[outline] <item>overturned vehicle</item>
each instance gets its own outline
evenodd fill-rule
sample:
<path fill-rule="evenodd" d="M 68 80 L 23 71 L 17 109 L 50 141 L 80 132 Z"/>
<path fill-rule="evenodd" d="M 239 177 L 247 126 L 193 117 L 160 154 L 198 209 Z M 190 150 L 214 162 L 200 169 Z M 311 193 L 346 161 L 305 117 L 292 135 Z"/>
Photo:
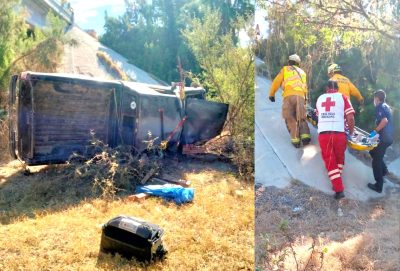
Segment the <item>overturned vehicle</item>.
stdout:
<path fill-rule="evenodd" d="M 205 90 L 201 88 L 184 88 L 185 95 L 179 95 L 178 90 L 170 87 L 131 82 L 98 80 L 89 77 L 66 74 L 58 74 L 25 72 L 13 76 L 10 85 L 9 105 L 10 151 L 12 156 L 23 161 L 28 165 L 36 165 L 56 163 L 62 163 L 68 160 L 72 152 L 83 153 L 90 144 L 93 132 L 96 138 L 112 147 L 120 145 L 128 145 L 138 152 L 143 152 L 147 147 L 147 141 L 152 138 L 156 144 L 165 144 L 169 150 L 178 151 L 179 146 L 191 144 L 201 144 L 218 135 L 224 127 L 229 105 L 205 100 Z"/>

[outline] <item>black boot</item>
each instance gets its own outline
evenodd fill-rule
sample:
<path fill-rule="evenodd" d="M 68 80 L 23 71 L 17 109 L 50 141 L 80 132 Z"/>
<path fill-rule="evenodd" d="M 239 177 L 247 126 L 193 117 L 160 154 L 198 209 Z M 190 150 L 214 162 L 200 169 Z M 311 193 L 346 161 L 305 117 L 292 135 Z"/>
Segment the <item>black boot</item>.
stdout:
<path fill-rule="evenodd" d="M 376 184 L 367 183 L 369 184 L 367 185 L 369 189 L 370 188 L 372 190 L 376 191 L 377 193 L 381 193 L 382 191 L 382 189 L 379 189 Z"/>
<path fill-rule="evenodd" d="M 308 145 L 310 143 L 311 139 L 309 138 L 305 138 L 307 139 L 302 139 L 302 142 L 304 146 Z"/>
<path fill-rule="evenodd" d="M 345 197 L 344 192 L 342 191 L 340 192 L 336 192 L 334 197 L 337 201 L 338 200 Z"/>
<path fill-rule="evenodd" d="M 300 148 L 300 142 L 296 143 L 293 143 L 292 141 L 292 145 L 296 148 Z"/>

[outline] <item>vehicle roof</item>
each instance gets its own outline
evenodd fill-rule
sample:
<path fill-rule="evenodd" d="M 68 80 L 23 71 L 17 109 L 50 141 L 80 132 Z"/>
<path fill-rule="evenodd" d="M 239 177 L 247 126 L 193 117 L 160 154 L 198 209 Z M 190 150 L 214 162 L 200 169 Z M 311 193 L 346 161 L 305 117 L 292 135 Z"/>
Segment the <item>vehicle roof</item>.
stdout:
<path fill-rule="evenodd" d="M 171 86 L 166 86 L 135 82 L 115 80 L 109 80 L 100 78 L 92 77 L 85 75 L 80 74 L 58 73 L 47 73 L 26 71 L 21 73 L 21 77 L 32 76 L 37 76 L 50 79 L 56 79 L 60 80 L 64 79 L 69 80 L 74 79 L 99 83 L 113 84 L 120 85 L 124 86 L 143 95 L 160 95 L 175 96 L 171 90 Z M 197 94 L 198 93 L 205 93 L 204 89 L 200 87 L 185 87 L 185 92 Z"/>

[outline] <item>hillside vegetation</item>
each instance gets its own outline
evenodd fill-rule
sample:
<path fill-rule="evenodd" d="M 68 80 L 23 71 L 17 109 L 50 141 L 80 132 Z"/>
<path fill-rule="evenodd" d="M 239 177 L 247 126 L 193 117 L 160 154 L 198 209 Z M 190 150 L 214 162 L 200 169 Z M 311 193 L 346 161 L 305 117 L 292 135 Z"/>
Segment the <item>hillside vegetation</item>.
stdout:
<path fill-rule="evenodd" d="M 400 98 L 400 44 L 399 40 L 400 34 L 400 10 L 398 1 L 360 0 L 343 2 L 331 0 L 318 1 L 314 0 L 298 1 L 259 1 L 259 5 L 267 12 L 268 33 L 262 33 L 265 38 L 261 40 L 256 55 L 266 60 L 271 76 L 275 76 L 286 62 L 289 55 L 296 52 L 302 59 L 301 67 L 306 71 L 308 78 L 308 85 L 311 92 L 310 103 L 315 106 L 316 98 L 324 91 L 324 87 L 328 79 L 327 68 L 333 62 L 339 64 L 343 70 L 343 74 L 355 84 L 365 99 L 365 106 L 360 106 L 354 99 L 353 104 L 356 109 L 356 125 L 366 130 L 375 129 L 374 116 L 373 91 L 383 88 L 387 94 L 387 101 L 393 110 L 395 124 L 400 123 L 400 110 L 398 102 Z M 395 125 L 397 142 L 400 140 L 400 125 Z"/>

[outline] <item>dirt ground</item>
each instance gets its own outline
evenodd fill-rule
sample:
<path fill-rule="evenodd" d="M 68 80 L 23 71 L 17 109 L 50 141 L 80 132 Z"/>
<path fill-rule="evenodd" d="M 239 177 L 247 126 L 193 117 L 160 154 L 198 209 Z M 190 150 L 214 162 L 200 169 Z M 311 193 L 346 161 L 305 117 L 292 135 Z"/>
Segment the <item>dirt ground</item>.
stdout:
<path fill-rule="evenodd" d="M 255 219 L 256 239 L 255 243 L 256 247 L 255 253 L 257 270 L 325 270 L 329 271 L 354 270 L 386 270 L 400 270 L 400 202 L 399 198 L 400 188 L 389 188 L 386 198 L 365 202 L 343 199 L 338 202 L 333 197 L 306 186 L 294 180 L 289 188 L 281 189 L 256 185 L 256 207 Z"/>
<path fill-rule="evenodd" d="M 64 165 L 31 167 L 33 174 L 26 177 L 19 161 L 14 161 L 0 167 L 0 270 L 228 270 L 253 270 L 254 264 L 254 187 L 252 183 L 241 182 L 236 176 L 234 168 L 228 163 L 219 161 L 205 161 L 190 158 L 179 161 L 172 159 L 166 163 L 164 174 L 172 177 L 190 180 L 195 191 L 195 202 L 179 206 L 155 197 L 148 198 L 142 203 L 127 201 L 124 195 L 110 202 L 94 197 L 91 193 L 91 183 L 67 178 L 68 168 Z M 120 214 L 136 216 L 161 226 L 166 232 L 164 241 L 169 251 L 166 260 L 145 266 L 134 261 L 128 261 L 118 256 L 113 257 L 99 253 L 101 230 L 101 224 Z"/>

